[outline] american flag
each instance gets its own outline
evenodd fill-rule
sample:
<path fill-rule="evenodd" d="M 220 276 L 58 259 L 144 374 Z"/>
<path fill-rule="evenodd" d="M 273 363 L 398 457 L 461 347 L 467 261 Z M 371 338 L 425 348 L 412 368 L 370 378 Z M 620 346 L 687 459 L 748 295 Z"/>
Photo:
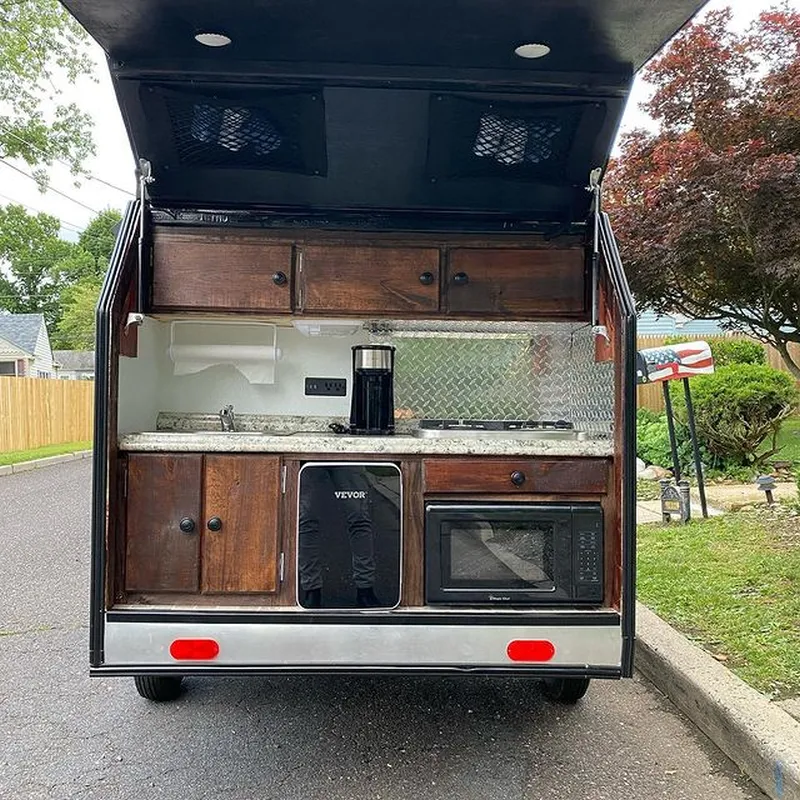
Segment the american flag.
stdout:
<path fill-rule="evenodd" d="M 714 363 L 709 344 L 703 341 L 696 341 L 646 349 L 639 351 L 637 361 L 637 383 L 647 383 L 686 378 L 702 374 L 714 373 Z"/>

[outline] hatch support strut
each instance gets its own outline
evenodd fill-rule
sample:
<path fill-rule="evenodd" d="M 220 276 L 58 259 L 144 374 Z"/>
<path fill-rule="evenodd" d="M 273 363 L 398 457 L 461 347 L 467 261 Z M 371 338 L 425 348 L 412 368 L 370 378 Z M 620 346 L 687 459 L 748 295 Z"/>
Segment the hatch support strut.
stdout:
<path fill-rule="evenodd" d="M 131 325 L 142 325 L 144 317 L 145 270 L 144 266 L 145 250 L 145 225 L 147 186 L 154 182 L 151 163 L 145 159 L 139 159 L 138 198 L 140 202 L 138 226 L 139 227 L 138 244 L 136 310 L 128 314 L 126 322 L 126 329 Z"/>
<path fill-rule="evenodd" d="M 601 336 L 608 342 L 610 341 L 606 325 L 600 325 L 599 304 L 599 281 L 601 192 L 602 168 L 598 167 L 590 171 L 588 190 L 593 196 L 592 206 L 594 230 L 593 235 L 593 243 L 591 289 L 591 332 L 596 337 Z"/>

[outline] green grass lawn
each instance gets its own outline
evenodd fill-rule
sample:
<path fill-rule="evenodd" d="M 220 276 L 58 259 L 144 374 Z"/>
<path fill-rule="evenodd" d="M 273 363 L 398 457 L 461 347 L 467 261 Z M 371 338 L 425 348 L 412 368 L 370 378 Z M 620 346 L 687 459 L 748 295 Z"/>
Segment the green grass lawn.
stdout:
<path fill-rule="evenodd" d="M 800 525 L 797 518 L 781 517 L 758 512 L 748 513 L 741 512 L 682 525 L 642 525 L 638 533 L 638 597 L 653 610 L 721 660 L 743 679 L 759 690 L 776 698 L 800 696 Z"/>
<path fill-rule="evenodd" d="M 4 466 L 17 463 L 34 460 L 41 458 L 92 449 L 92 441 L 85 441 L 83 442 L 77 442 L 52 445 L 40 448 L 29 450 L 12 451 L 0 453 L 0 466 Z"/>

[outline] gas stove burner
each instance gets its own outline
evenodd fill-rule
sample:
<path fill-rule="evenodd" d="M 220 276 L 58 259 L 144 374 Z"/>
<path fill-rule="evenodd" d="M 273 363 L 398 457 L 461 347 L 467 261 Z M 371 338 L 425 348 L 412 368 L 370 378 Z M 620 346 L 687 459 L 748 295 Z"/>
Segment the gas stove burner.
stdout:
<path fill-rule="evenodd" d="M 536 420 L 481 420 L 459 419 L 422 419 L 420 423 L 420 428 L 434 430 L 447 430 L 504 431 L 553 430 L 568 431 L 574 429 L 573 423 L 563 420 L 550 421 Z"/>
<path fill-rule="evenodd" d="M 456 419 L 422 419 L 415 433 L 418 437 L 429 438 L 495 436 L 504 436 L 514 438 L 567 439 L 577 440 L 584 439 L 586 434 L 575 430 L 573 423 L 563 420 L 484 420 Z"/>

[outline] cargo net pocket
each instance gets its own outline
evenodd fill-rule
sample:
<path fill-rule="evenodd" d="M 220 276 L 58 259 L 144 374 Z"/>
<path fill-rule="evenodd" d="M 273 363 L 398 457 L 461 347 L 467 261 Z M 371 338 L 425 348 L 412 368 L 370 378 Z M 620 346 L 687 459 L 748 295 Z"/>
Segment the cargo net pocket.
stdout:
<path fill-rule="evenodd" d="M 553 155 L 553 139 L 561 133 L 562 127 L 556 120 L 547 118 L 529 119 L 517 119 L 504 117 L 495 113 L 488 113 L 481 116 L 472 151 L 476 157 L 490 159 L 502 165 L 540 164 L 549 160 Z"/>
<path fill-rule="evenodd" d="M 285 137 L 264 111 L 239 105 L 226 105 L 207 102 L 188 102 L 182 98 L 169 97 L 167 102 L 173 130 L 174 144 L 181 164 L 195 166 L 264 167 L 286 162 L 286 156 Z"/>

